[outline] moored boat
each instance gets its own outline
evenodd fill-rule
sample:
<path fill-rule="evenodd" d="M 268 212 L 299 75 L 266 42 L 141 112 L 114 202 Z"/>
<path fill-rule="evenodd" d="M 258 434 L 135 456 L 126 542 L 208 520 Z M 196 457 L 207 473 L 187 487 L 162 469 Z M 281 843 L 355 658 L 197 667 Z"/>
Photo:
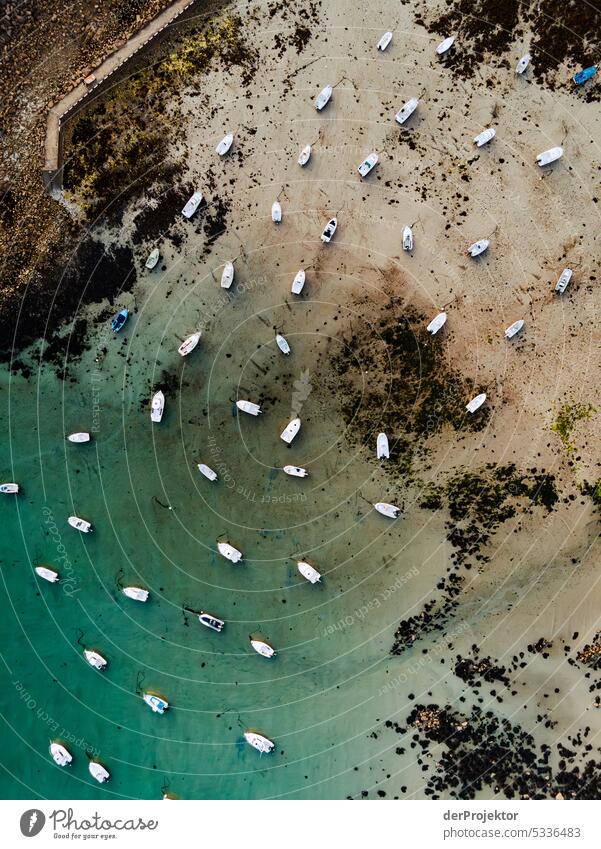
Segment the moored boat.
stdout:
<path fill-rule="evenodd" d="M 150 707 L 152 711 L 162 715 L 169 706 L 166 700 L 152 693 L 143 693 L 143 701 Z"/>
<path fill-rule="evenodd" d="M 377 164 L 379 160 L 378 156 L 375 152 L 368 155 L 364 161 L 358 166 L 358 171 L 362 178 L 363 177 L 367 176 L 370 172 Z"/>
<path fill-rule="evenodd" d="M 578 72 L 573 76 L 573 80 L 576 85 L 581 85 L 593 77 L 597 72 L 597 66 L 590 66 Z"/>
<path fill-rule="evenodd" d="M 336 231 L 337 227 L 337 218 L 335 217 L 329 220 L 322 233 L 320 238 L 323 243 L 329 243 L 334 235 Z"/>
<path fill-rule="evenodd" d="M 555 291 L 561 294 L 564 293 L 567 287 L 570 282 L 573 273 L 571 269 L 567 268 L 562 271 L 562 272 L 555 286 Z"/>
<path fill-rule="evenodd" d="M 178 348 L 178 353 L 183 357 L 189 355 L 196 347 L 201 337 L 201 332 L 197 332 L 186 338 Z"/>
<path fill-rule="evenodd" d="M 384 52 L 389 45 L 393 36 L 393 32 L 387 31 L 381 37 L 377 44 L 377 49 Z"/>
<path fill-rule="evenodd" d="M 438 314 L 427 326 L 427 331 L 433 335 L 434 335 L 443 327 L 446 322 L 447 318 L 447 314 L 443 311 Z"/>
<path fill-rule="evenodd" d="M 486 393 L 481 393 L 473 398 L 466 406 L 466 411 L 470 413 L 474 413 L 483 405 L 486 400 Z"/>
<path fill-rule="evenodd" d="M 272 221 L 275 223 L 280 223 L 282 219 L 282 209 L 280 204 L 277 200 L 272 204 L 271 213 Z"/>
<path fill-rule="evenodd" d="M 419 104 L 419 98 L 412 98 L 407 101 L 395 115 L 395 119 L 399 125 L 403 125 L 406 121 L 416 110 Z"/>
<path fill-rule="evenodd" d="M 292 283 L 291 288 L 291 293 L 296 294 L 300 294 L 304 286 L 306 277 L 304 269 L 300 269 L 297 273 Z"/>
<path fill-rule="evenodd" d="M 34 568 L 38 576 L 49 582 L 54 583 L 59 582 L 59 574 L 55 571 L 46 567 L 42 566 L 38 566 Z"/>
<path fill-rule="evenodd" d="M 216 148 L 216 152 L 219 156 L 223 156 L 228 153 L 233 143 L 234 135 L 230 133 L 225 136 L 219 143 Z"/>
<path fill-rule="evenodd" d="M 298 416 L 290 421 L 286 427 L 280 435 L 281 439 L 289 445 L 298 433 L 300 429 L 301 425 L 301 421 Z"/>
<path fill-rule="evenodd" d="M 321 581 L 321 574 L 309 563 L 306 561 L 297 561 L 297 568 L 300 574 L 309 582 L 313 584 Z"/>
<path fill-rule="evenodd" d="M 259 405 L 253 402 L 246 400 L 237 400 L 236 405 L 238 409 L 250 415 L 254 416 L 258 416 L 262 411 Z"/>
<path fill-rule="evenodd" d="M 200 611 L 198 618 L 201 624 L 208 628 L 217 632 L 221 632 L 224 626 L 225 622 L 212 614 L 205 611 Z"/>
<path fill-rule="evenodd" d="M 298 477 L 303 478 L 308 476 L 308 471 L 304 468 L 291 465 L 286 465 L 283 467 L 283 471 L 290 476 Z"/>
<path fill-rule="evenodd" d="M 445 39 L 440 43 L 438 45 L 436 49 L 436 53 L 441 56 L 445 54 L 453 45 L 455 41 L 455 36 L 450 36 Z"/>
<path fill-rule="evenodd" d="M 224 557 L 234 563 L 237 563 L 241 561 L 243 557 L 242 552 L 237 549 L 229 543 L 219 542 L 217 546 L 219 553 Z"/>
<path fill-rule="evenodd" d="M 495 137 L 496 133 L 495 128 L 487 128 L 477 135 L 474 139 L 474 143 L 479 147 L 483 146 L 489 142 Z"/>
<path fill-rule="evenodd" d="M 488 239 L 482 239 L 470 245 L 467 250 L 468 254 L 472 257 L 477 257 L 488 249 L 490 242 Z"/>
<path fill-rule="evenodd" d="M 216 481 L 218 478 L 218 474 L 207 465 L 203 463 L 198 463 L 197 466 L 199 470 L 208 480 L 212 481 Z"/>
<path fill-rule="evenodd" d="M 539 166 L 542 167 L 560 159 L 563 155 L 563 147 L 555 147 L 544 151 L 537 156 L 536 160 Z"/>
<path fill-rule="evenodd" d="M 51 741 L 49 749 L 55 763 L 62 767 L 69 765 L 73 759 L 70 753 L 64 745 L 56 741 Z"/>
<path fill-rule="evenodd" d="M 403 230 L 402 239 L 402 246 L 404 251 L 409 251 L 413 250 L 414 244 L 412 229 L 409 225 L 406 225 Z"/>
<path fill-rule="evenodd" d="M 525 71 L 529 65 L 531 58 L 531 54 L 527 53 L 522 57 L 521 57 L 516 66 L 515 73 L 518 75 L 522 75 Z"/>
<path fill-rule="evenodd" d="M 0 493 L 7 494 L 17 494 L 19 491 L 19 485 L 14 482 L 8 482 L 0 484 Z"/>
<path fill-rule="evenodd" d="M 73 515 L 68 517 L 68 524 L 75 529 L 76 529 L 83 533 L 87 533 L 92 532 L 92 526 L 90 522 L 79 517 Z"/>
<path fill-rule="evenodd" d="M 122 589 L 123 594 L 130 599 L 135 600 L 141 602 L 146 602 L 149 596 L 149 592 L 145 589 L 139 587 L 133 586 L 127 586 Z"/>
<path fill-rule="evenodd" d="M 377 459 L 389 459 L 389 444 L 387 436 L 385 433 L 382 432 L 377 435 Z"/>
<path fill-rule="evenodd" d="M 255 732 L 247 731 L 244 733 L 244 737 L 248 744 L 261 753 L 269 753 L 274 749 L 275 743 L 265 736 Z"/>
<path fill-rule="evenodd" d="M 89 771 L 91 775 L 94 779 L 100 783 L 103 783 L 109 780 L 110 776 L 108 770 L 97 761 L 91 760 L 89 763 Z"/>
<path fill-rule="evenodd" d="M 95 668 L 99 670 L 103 669 L 108 665 L 108 661 L 100 654 L 93 650 L 84 649 L 83 653 L 85 658 L 90 665 Z"/>
<path fill-rule="evenodd" d="M 505 338 L 509 339 L 516 335 L 524 326 L 524 320 L 521 319 L 516 321 L 508 327 L 505 331 Z"/>
<path fill-rule="evenodd" d="M 67 438 L 70 442 L 79 444 L 86 443 L 91 441 L 91 437 L 90 433 L 86 432 L 74 432 L 76 433 L 69 434 Z"/>
<path fill-rule="evenodd" d="M 311 153 L 311 145 L 306 145 L 301 151 L 298 158 L 298 163 L 301 167 L 306 165 L 310 159 Z"/>
<path fill-rule="evenodd" d="M 193 216 L 202 201 L 203 197 L 202 192 L 194 192 L 184 207 L 182 211 L 183 216 L 189 219 Z"/>
<path fill-rule="evenodd" d="M 290 354 L 291 349 L 289 344 L 283 335 L 277 333 L 276 338 L 276 342 L 278 346 L 282 353 L 286 355 Z"/>
<path fill-rule="evenodd" d="M 111 324 L 112 331 L 116 333 L 120 331 L 123 327 L 127 321 L 129 316 L 129 310 L 124 308 L 118 312 L 116 316 L 112 319 Z"/>
<path fill-rule="evenodd" d="M 160 252 L 158 248 L 154 248 L 149 255 L 146 261 L 145 265 L 146 269 L 151 270 L 156 266 L 160 257 Z"/>
<path fill-rule="evenodd" d="M 221 288 L 228 289 L 230 288 L 233 282 L 234 278 L 234 266 L 232 262 L 227 262 L 224 266 L 221 278 Z"/>
<path fill-rule="evenodd" d="M 315 101 L 315 107 L 317 111 L 321 111 L 329 102 L 332 96 L 333 90 L 332 85 L 327 85 L 319 94 Z"/>
<path fill-rule="evenodd" d="M 276 654 L 274 648 L 266 641 L 259 639 L 250 637 L 250 642 L 253 649 L 260 655 L 267 658 L 273 658 Z"/>
<path fill-rule="evenodd" d="M 165 397 L 163 392 L 160 390 L 154 394 L 151 404 L 151 421 L 155 423 L 160 423 L 163 417 L 165 401 Z"/>
<path fill-rule="evenodd" d="M 400 508 L 395 505 L 383 502 L 379 502 L 374 504 L 374 509 L 382 515 L 392 519 L 397 519 L 401 513 Z"/>

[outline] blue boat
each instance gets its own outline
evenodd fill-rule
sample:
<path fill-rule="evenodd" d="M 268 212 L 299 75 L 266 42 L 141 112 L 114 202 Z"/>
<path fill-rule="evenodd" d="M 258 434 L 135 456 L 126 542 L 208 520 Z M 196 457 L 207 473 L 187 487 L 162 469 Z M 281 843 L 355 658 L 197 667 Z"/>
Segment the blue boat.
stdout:
<path fill-rule="evenodd" d="M 575 84 L 580 85 L 584 83 L 596 74 L 597 70 L 597 66 L 591 66 L 575 74 L 573 78 Z"/>
<path fill-rule="evenodd" d="M 129 313 L 128 309 L 123 309 L 112 319 L 111 324 L 112 330 L 116 333 L 120 331 L 123 327 L 128 319 Z"/>

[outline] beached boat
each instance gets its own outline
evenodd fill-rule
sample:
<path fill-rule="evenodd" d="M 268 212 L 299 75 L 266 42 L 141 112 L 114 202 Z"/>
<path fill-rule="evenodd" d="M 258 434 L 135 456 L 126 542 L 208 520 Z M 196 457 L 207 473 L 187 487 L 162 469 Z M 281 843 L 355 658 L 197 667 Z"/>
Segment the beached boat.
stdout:
<path fill-rule="evenodd" d="M 135 600 L 141 602 L 146 602 L 149 596 L 149 592 L 145 589 L 139 587 L 133 586 L 127 586 L 122 589 L 123 594 L 130 599 Z"/>
<path fill-rule="evenodd" d="M 237 563 L 241 561 L 243 557 L 242 552 L 237 549 L 229 543 L 219 542 L 217 546 L 219 553 L 224 557 L 234 563 Z"/>
<path fill-rule="evenodd" d="M 434 335 L 443 327 L 446 322 L 447 318 L 447 314 L 443 311 L 436 316 L 427 326 L 427 331 L 433 335 Z"/>
<path fill-rule="evenodd" d="M 329 220 L 320 237 L 323 243 L 329 243 L 333 237 L 336 231 L 337 227 L 337 219 L 335 217 Z"/>
<path fill-rule="evenodd" d="M 160 390 L 154 394 L 151 403 L 151 422 L 160 423 L 162 419 L 164 411 L 165 399 L 164 393 Z"/>
<path fill-rule="evenodd" d="M 291 350 L 290 346 L 284 336 L 280 334 L 276 334 L 276 342 L 279 348 L 283 354 L 288 355 L 290 354 Z"/>
<path fill-rule="evenodd" d="M 279 436 L 286 443 L 290 444 L 295 437 L 298 433 L 300 429 L 301 425 L 301 419 L 297 417 L 290 421 L 286 427 Z"/>
<path fill-rule="evenodd" d="M 262 412 L 260 406 L 256 403 L 245 400 L 238 400 L 236 403 L 237 408 L 242 411 L 250 415 L 254 416 L 258 416 Z"/>
<path fill-rule="evenodd" d="M 218 478 L 217 473 L 211 469 L 208 465 L 202 463 L 198 463 L 197 466 L 199 470 L 205 477 L 211 481 L 216 481 Z"/>
<path fill-rule="evenodd" d="M 395 115 L 395 119 L 399 125 L 403 125 L 410 116 L 414 113 L 417 108 L 419 104 L 419 100 L 416 98 L 412 98 L 407 101 Z"/>
<path fill-rule="evenodd" d="M 228 153 L 233 143 L 234 138 L 234 134 L 227 134 L 219 143 L 216 148 L 216 152 L 219 156 L 223 156 Z"/>
<path fill-rule="evenodd" d="M 79 444 L 86 443 L 91 441 L 91 437 L 90 433 L 86 432 L 78 432 L 69 434 L 67 438 L 70 442 Z"/>
<path fill-rule="evenodd" d="M 283 467 L 283 471 L 290 476 L 298 477 L 303 478 L 308 476 L 308 471 L 304 468 L 291 465 L 286 465 Z"/>
<path fill-rule="evenodd" d="M 253 639 L 251 636 L 250 641 L 251 645 L 254 650 L 263 657 L 270 658 L 274 657 L 276 653 L 273 647 L 267 642 L 263 640 L 257 639 Z"/>
<path fill-rule="evenodd" d="M 311 154 L 311 145 L 306 145 L 301 151 L 298 158 L 298 164 L 301 166 L 305 166 L 308 162 L 310 158 Z"/>
<path fill-rule="evenodd" d="M 297 273 L 292 283 L 291 288 L 291 293 L 296 294 L 300 294 L 304 286 L 306 277 L 304 269 L 300 269 Z"/>
<path fill-rule="evenodd" d="M 111 321 L 111 326 L 112 330 L 116 333 L 120 331 L 128 320 L 129 314 L 128 309 L 121 309 L 117 314 Z"/>
<path fill-rule="evenodd" d="M 91 775 L 94 779 L 100 783 L 103 783 L 109 780 L 110 776 L 109 772 L 97 761 L 91 760 L 89 763 L 89 771 Z"/>
<path fill-rule="evenodd" d="M 95 668 L 99 670 L 104 669 L 108 665 L 108 661 L 100 654 L 97 652 L 92 650 L 84 649 L 83 653 L 85 658 L 90 665 Z"/>
<path fill-rule="evenodd" d="M 529 65 L 531 59 L 531 55 L 527 52 L 518 62 L 516 66 L 515 73 L 518 75 L 522 75 L 525 71 Z"/>
<path fill-rule="evenodd" d="M 555 147 L 542 152 L 536 158 L 537 163 L 541 167 L 551 163 L 560 159 L 563 155 L 563 147 Z"/>
<path fill-rule="evenodd" d="M 277 200 L 272 204 L 271 213 L 272 221 L 275 223 L 280 223 L 282 219 L 282 209 L 280 204 Z"/>
<path fill-rule="evenodd" d="M 151 252 L 148 257 L 145 264 L 146 269 L 151 270 L 156 266 L 159 260 L 160 256 L 160 252 L 158 248 L 154 248 Z"/>
<path fill-rule="evenodd" d="M 384 52 L 389 45 L 393 36 L 393 32 L 387 31 L 381 37 L 377 44 L 377 49 Z"/>
<path fill-rule="evenodd" d="M 524 320 L 520 319 L 511 324 L 505 331 L 505 338 L 509 339 L 516 335 L 524 326 Z"/>
<path fill-rule="evenodd" d="M 169 706 L 166 700 L 154 694 L 144 692 L 143 697 L 144 702 L 150 707 L 152 711 L 162 715 Z"/>
<path fill-rule="evenodd" d="M 474 139 L 474 143 L 479 147 L 483 146 L 489 142 L 494 138 L 496 134 L 496 130 L 493 128 L 487 128 L 477 135 Z"/>
<path fill-rule="evenodd" d="M 402 239 L 402 246 L 404 251 L 409 251 L 413 250 L 414 244 L 412 229 L 409 225 L 406 225 L 403 230 Z"/>
<path fill-rule="evenodd" d="M 194 192 L 194 193 L 183 208 L 182 213 L 183 216 L 189 219 L 193 216 L 202 201 L 203 197 L 202 192 Z"/>
<path fill-rule="evenodd" d="M 584 69 L 577 73 L 573 76 L 573 80 L 576 85 L 582 85 L 591 78 L 597 73 L 597 66 L 591 66 Z"/>
<path fill-rule="evenodd" d="M 35 571 L 39 577 L 49 582 L 54 583 L 59 581 L 59 574 L 55 571 L 46 567 L 42 566 L 35 567 Z"/>
<path fill-rule="evenodd" d="M 573 273 L 571 269 L 567 268 L 562 271 L 562 272 L 555 286 L 555 291 L 561 294 L 564 293 L 567 287 L 570 282 Z"/>
<path fill-rule="evenodd" d="M 73 760 L 72 756 L 65 746 L 53 740 L 50 745 L 49 749 L 53 759 L 56 764 L 62 767 L 69 765 Z"/>
<path fill-rule="evenodd" d="M 197 332 L 186 338 L 178 348 L 178 353 L 183 357 L 189 355 L 196 347 L 201 337 L 201 333 Z"/>
<path fill-rule="evenodd" d="M 377 439 L 377 459 L 389 459 L 389 444 L 388 439 L 386 434 L 382 432 L 378 434 Z"/>
<path fill-rule="evenodd" d="M 466 406 L 466 411 L 470 413 L 474 413 L 483 405 L 486 400 L 486 393 L 481 393 L 472 399 Z"/>
<path fill-rule="evenodd" d="M 438 45 L 436 49 L 436 53 L 441 56 L 445 54 L 453 45 L 455 41 L 455 36 L 450 36 L 445 39 Z"/>
<path fill-rule="evenodd" d="M 232 262 L 227 262 L 224 266 L 221 278 L 221 288 L 228 289 L 230 288 L 234 280 L 234 266 Z"/>
<path fill-rule="evenodd" d="M 225 624 L 225 622 L 217 617 L 205 611 L 201 611 L 198 617 L 201 624 L 205 625 L 204 626 L 217 632 L 221 632 Z"/>
<path fill-rule="evenodd" d="M 370 172 L 377 164 L 379 160 L 378 155 L 374 152 L 367 156 L 367 157 L 358 167 L 358 171 L 362 178 L 363 177 L 367 176 Z"/>
<path fill-rule="evenodd" d="M 470 245 L 467 250 L 468 254 L 472 257 L 477 257 L 488 249 L 490 242 L 488 239 L 482 239 Z"/>
<path fill-rule="evenodd" d="M 19 485 L 14 482 L 8 482 L 0 484 L 0 493 L 7 494 L 17 494 L 19 491 Z"/>
<path fill-rule="evenodd" d="M 374 503 L 374 507 L 376 511 L 385 516 L 392 519 L 397 519 L 401 513 L 400 508 L 394 505 L 388 503 L 382 502 Z"/>
<path fill-rule="evenodd" d="M 319 94 L 315 101 L 315 107 L 317 111 L 321 111 L 329 102 L 332 96 L 333 90 L 332 85 L 327 85 Z"/>
<path fill-rule="evenodd" d="M 275 743 L 265 736 L 255 732 L 247 731 L 244 734 L 244 738 L 250 745 L 261 753 L 269 753 L 275 748 Z"/>
<path fill-rule="evenodd" d="M 300 574 L 309 582 L 313 584 L 318 583 L 321 579 L 321 575 L 312 565 L 305 561 L 297 561 L 297 568 Z"/>
<path fill-rule="evenodd" d="M 75 529 L 76 529 L 83 533 L 87 533 L 92 532 L 92 527 L 90 522 L 79 517 L 73 515 L 68 517 L 68 524 Z"/>

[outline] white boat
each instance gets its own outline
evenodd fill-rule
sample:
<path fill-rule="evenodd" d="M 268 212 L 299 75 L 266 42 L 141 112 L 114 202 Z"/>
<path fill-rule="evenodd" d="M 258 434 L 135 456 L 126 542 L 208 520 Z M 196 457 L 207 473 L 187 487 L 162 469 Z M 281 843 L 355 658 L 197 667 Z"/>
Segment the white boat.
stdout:
<path fill-rule="evenodd" d="M 521 319 L 516 321 L 508 327 L 505 331 L 505 338 L 509 339 L 516 335 L 524 326 L 524 320 Z"/>
<path fill-rule="evenodd" d="M 298 433 L 301 426 L 301 422 L 300 418 L 296 417 L 290 421 L 286 427 L 279 436 L 286 443 L 290 444 L 295 437 Z"/>
<path fill-rule="evenodd" d="M 19 492 L 19 484 L 12 482 L 8 482 L 0 484 L 0 493 L 9 494 L 15 494 Z"/>
<path fill-rule="evenodd" d="M 314 584 L 320 581 L 321 575 L 312 565 L 305 561 L 297 561 L 297 568 L 300 574 L 310 583 Z"/>
<path fill-rule="evenodd" d="M 217 546 L 219 553 L 224 557 L 234 563 L 237 563 L 242 560 L 243 557 L 242 552 L 237 549 L 230 544 L 229 543 L 219 542 Z"/>
<path fill-rule="evenodd" d="M 209 628 L 218 632 L 221 632 L 224 626 L 225 622 L 217 617 L 211 614 L 204 611 L 201 611 L 198 617 L 201 624 Z"/>
<path fill-rule="evenodd" d="M 109 780 L 110 776 L 109 772 L 97 761 L 91 760 L 89 763 L 89 771 L 93 778 L 100 783 L 103 783 Z"/>
<path fill-rule="evenodd" d="M 304 270 L 300 269 L 297 273 L 292 283 L 291 288 L 291 293 L 295 294 L 299 294 L 301 293 L 305 283 L 305 279 L 306 275 Z"/>
<path fill-rule="evenodd" d="M 141 602 L 146 602 L 149 596 L 149 592 L 142 588 L 134 586 L 123 587 L 122 591 L 125 596 L 133 600 Z"/>
<path fill-rule="evenodd" d="M 188 201 L 182 211 L 182 215 L 188 219 L 192 217 L 198 208 L 203 198 L 202 192 L 195 192 Z"/>
<path fill-rule="evenodd" d="M 62 767 L 69 765 L 73 760 L 72 756 L 65 746 L 55 741 L 50 744 L 49 749 L 53 759 L 56 764 Z"/>
<path fill-rule="evenodd" d="M 452 36 L 445 39 L 437 46 L 436 51 L 437 55 L 444 55 L 453 45 L 456 37 Z"/>
<path fill-rule="evenodd" d="M 196 347 L 201 337 L 201 333 L 197 332 L 186 338 L 178 348 L 178 353 L 183 357 L 189 355 Z"/>
<path fill-rule="evenodd" d="M 69 434 L 67 438 L 70 442 L 79 444 L 86 443 L 91 441 L 91 437 L 90 433 L 86 432 L 78 432 Z"/>
<path fill-rule="evenodd" d="M 474 143 L 479 147 L 483 146 L 489 142 L 494 138 L 496 134 L 496 130 L 493 128 L 487 128 L 477 135 L 474 139 Z"/>
<path fill-rule="evenodd" d="M 328 103 L 332 97 L 333 89 L 331 85 L 327 85 L 319 94 L 315 101 L 315 107 L 317 111 L 321 111 Z"/>
<path fill-rule="evenodd" d="M 197 466 L 199 470 L 205 477 L 211 481 L 216 481 L 218 477 L 216 472 L 213 471 L 210 467 L 200 462 Z"/>
<path fill-rule="evenodd" d="M 84 656 L 88 663 L 93 667 L 99 670 L 103 669 L 108 665 L 108 661 L 101 655 L 99 653 L 92 650 L 84 649 Z"/>
<path fill-rule="evenodd" d="M 393 37 L 393 33 L 387 30 L 383 35 L 378 42 L 377 49 L 384 52 L 389 45 Z"/>
<path fill-rule="evenodd" d="M 163 416 L 165 401 L 165 397 L 163 392 L 160 390 L 154 394 L 151 404 L 151 421 L 157 423 L 161 422 Z"/>
<path fill-rule="evenodd" d="M 479 409 L 483 405 L 486 400 L 486 393 L 481 393 L 472 399 L 466 406 L 466 412 L 473 413 Z"/>
<path fill-rule="evenodd" d="M 563 148 L 559 147 L 555 147 L 542 152 L 536 158 L 537 163 L 541 167 L 545 165 L 549 164 L 559 159 L 563 156 Z"/>
<path fill-rule="evenodd" d="M 59 581 L 59 574 L 55 571 L 43 566 L 39 566 L 34 568 L 38 576 L 49 582 L 54 583 Z"/>
<path fill-rule="evenodd" d="M 301 151 L 298 158 L 298 164 L 301 166 L 305 166 L 308 162 L 310 158 L 311 154 L 311 145 L 306 145 Z"/>
<path fill-rule="evenodd" d="M 516 66 L 515 73 L 519 75 L 523 74 L 529 65 L 531 59 L 531 55 L 527 52 L 518 62 Z"/>
<path fill-rule="evenodd" d="M 282 211 L 280 203 L 276 201 L 272 204 L 271 213 L 272 221 L 275 223 L 280 223 L 282 219 Z"/>
<path fill-rule="evenodd" d="M 287 474 L 291 476 L 303 478 L 308 476 L 308 471 L 304 468 L 291 465 L 285 465 L 282 470 Z"/>
<path fill-rule="evenodd" d="M 148 257 L 145 264 L 146 269 L 152 270 L 157 264 L 160 256 L 160 252 L 158 248 L 154 248 L 151 252 Z"/>
<path fill-rule="evenodd" d="M 359 174 L 363 177 L 367 176 L 370 172 L 377 164 L 379 160 L 378 155 L 374 152 L 369 155 L 358 167 Z"/>
<path fill-rule="evenodd" d="M 91 523 L 79 517 L 75 516 L 68 516 L 68 524 L 75 529 L 76 529 L 83 533 L 88 533 L 92 531 Z"/>
<path fill-rule="evenodd" d="M 274 649 L 268 642 L 258 639 L 253 639 L 251 636 L 250 641 L 251 645 L 256 652 L 262 656 L 268 658 L 273 658 L 276 654 Z"/>
<path fill-rule="evenodd" d="M 269 753 L 275 748 L 275 743 L 268 738 L 256 732 L 246 731 L 243 736 L 250 745 L 261 753 Z"/>
<path fill-rule="evenodd" d="M 149 693 L 144 693 L 143 698 L 144 702 L 150 707 L 152 711 L 157 713 L 162 714 L 167 710 L 169 706 L 167 701 L 156 695 Z"/>
<path fill-rule="evenodd" d="M 413 113 L 417 108 L 419 104 L 419 100 L 416 98 L 412 98 L 407 101 L 395 115 L 395 119 L 399 125 L 403 125 L 405 122 Z"/>
<path fill-rule="evenodd" d="M 286 355 L 290 354 L 291 349 L 289 344 L 283 335 L 277 333 L 276 338 L 276 342 L 278 346 L 282 353 Z"/>
<path fill-rule="evenodd" d="M 557 282 L 554 290 L 560 293 L 564 293 L 572 277 L 573 273 L 571 269 L 567 268 L 562 271 L 562 272 Z"/>
<path fill-rule="evenodd" d="M 221 278 L 221 288 L 228 289 L 230 288 L 233 282 L 234 278 L 234 266 L 232 262 L 227 262 L 224 266 Z"/>
<path fill-rule="evenodd" d="M 402 244 L 403 250 L 408 251 L 413 250 L 414 244 L 413 236 L 411 227 L 407 224 L 404 228 L 402 236 Z"/>
<path fill-rule="evenodd" d="M 447 314 L 443 311 L 436 316 L 427 326 L 427 331 L 433 335 L 434 335 L 443 327 L 446 322 L 447 318 Z"/>
<path fill-rule="evenodd" d="M 236 403 L 237 408 L 242 411 L 250 415 L 257 416 L 262 412 L 260 406 L 256 403 L 245 400 L 238 400 Z"/>
<path fill-rule="evenodd" d="M 320 237 L 323 243 L 329 243 L 333 237 L 336 231 L 337 227 L 337 219 L 335 217 L 329 220 Z"/>
<path fill-rule="evenodd" d="M 478 256 L 487 250 L 489 246 L 490 242 L 488 239 L 483 239 L 474 243 L 468 247 L 467 251 L 470 256 L 474 257 Z"/>
<path fill-rule="evenodd" d="M 374 503 L 374 507 L 380 514 L 392 519 L 396 519 L 399 517 L 401 510 L 396 506 L 388 503 L 382 502 Z"/>
<path fill-rule="evenodd" d="M 389 459 L 389 444 L 388 439 L 386 434 L 382 432 L 378 434 L 377 439 L 377 459 Z"/>
<path fill-rule="evenodd" d="M 220 156 L 224 156 L 230 149 L 233 143 L 234 138 L 234 134 L 227 134 L 219 143 L 216 148 L 216 153 Z"/>

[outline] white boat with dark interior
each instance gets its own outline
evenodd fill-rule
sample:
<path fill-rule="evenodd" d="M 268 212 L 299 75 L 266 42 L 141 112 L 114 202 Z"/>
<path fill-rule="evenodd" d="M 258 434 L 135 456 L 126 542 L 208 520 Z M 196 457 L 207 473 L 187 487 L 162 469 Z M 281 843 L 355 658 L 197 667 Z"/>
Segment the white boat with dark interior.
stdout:
<path fill-rule="evenodd" d="M 297 477 L 303 478 L 308 476 L 308 471 L 304 468 L 291 465 L 284 465 L 283 470 L 287 475 Z"/>
<path fill-rule="evenodd" d="M 156 694 L 148 693 L 143 693 L 143 701 L 150 707 L 152 711 L 162 715 L 168 709 L 169 705 L 167 701 Z"/>
<path fill-rule="evenodd" d="M 338 222 L 336 216 L 328 221 L 322 233 L 320 238 L 323 243 L 329 243 L 333 237 L 336 231 Z"/>
<path fill-rule="evenodd" d="M 217 632 L 221 632 L 225 624 L 225 622 L 212 614 L 205 611 L 200 611 L 198 617 L 201 624 L 208 628 Z"/>
<path fill-rule="evenodd" d="M 5 494 L 17 494 L 19 491 L 19 485 L 14 482 L 8 482 L 0 484 L 0 493 Z"/>
<path fill-rule="evenodd" d="M 108 661 L 99 653 L 93 650 L 84 649 L 83 653 L 86 660 L 92 667 L 98 670 L 102 670 L 108 665 Z"/>
<path fill-rule="evenodd" d="M 358 171 L 361 177 L 366 177 L 377 164 L 379 160 L 378 156 L 375 152 L 368 155 L 364 161 L 358 166 Z"/>
<path fill-rule="evenodd" d="M 93 531 L 91 523 L 86 520 L 73 515 L 68 517 L 68 524 L 75 529 L 83 533 L 89 533 Z"/>
<path fill-rule="evenodd" d="M 378 502 L 374 504 L 374 509 L 382 515 L 392 519 L 397 519 L 401 513 L 400 508 L 395 505 L 383 502 Z"/>
<path fill-rule="evenodd" d="M 564 293 L 572 277 L 573 273 L 572 269 L 566 268 L 562 272 L 555 286 L 555 291 L 561 294 Z"/>

